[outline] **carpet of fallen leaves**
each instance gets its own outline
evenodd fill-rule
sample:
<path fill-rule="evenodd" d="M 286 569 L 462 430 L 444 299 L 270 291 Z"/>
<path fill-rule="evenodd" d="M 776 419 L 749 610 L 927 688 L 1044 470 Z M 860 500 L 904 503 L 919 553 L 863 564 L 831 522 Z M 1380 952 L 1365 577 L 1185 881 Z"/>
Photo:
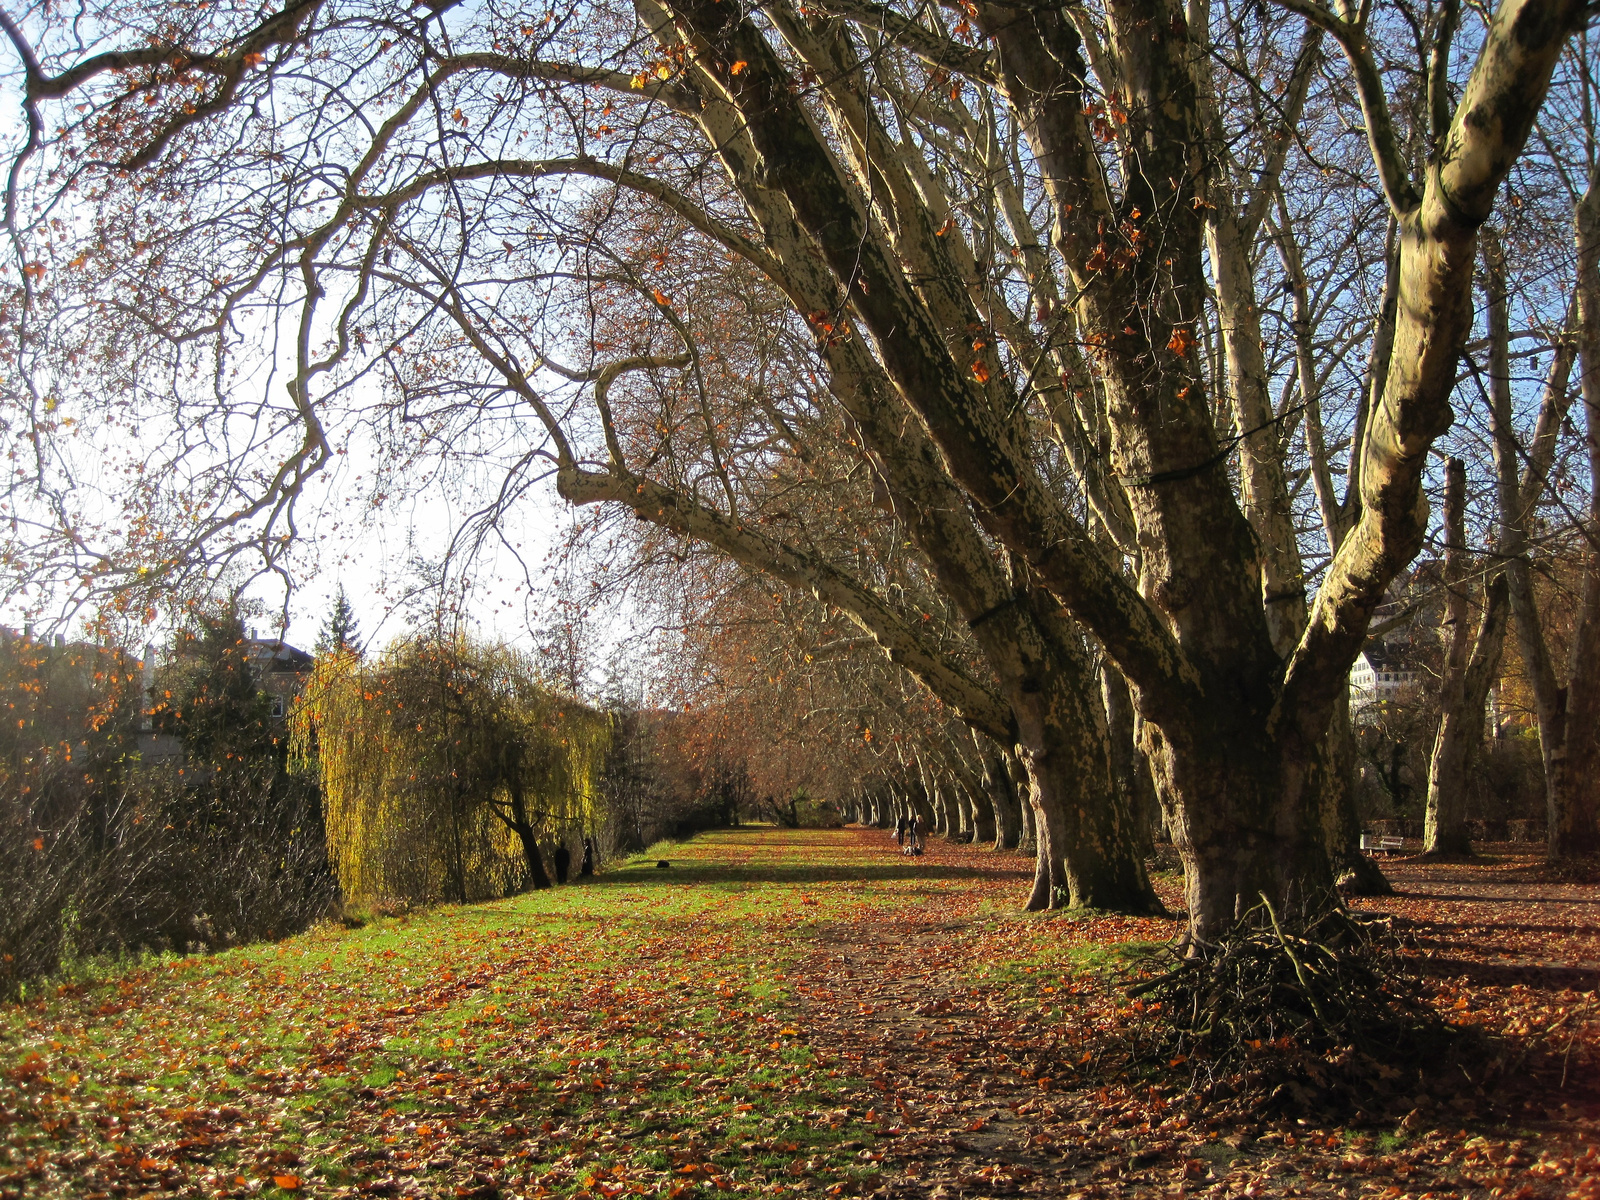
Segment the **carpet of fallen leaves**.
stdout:
<path fill-rule="evenodd" d="M 0 1011 L 0 1198 L 150 1196 L 708 1197 L 718 1192 L 906 1197 L 1086 1196 L 1600 1197 L 1600 887 L 1543 881 L 1534 858 L 1500 846 L 1480 865 L 1390 864 L 1398 895 L 1361 904 L 1394 915 L 1417 966 L 1452 1023 L 1482 1027 L 1497 1058 L 1479 1081 L 1396 1077 L 1371 1113 L 1318 1112 L 1314 1079 L 1282 1105 L 1196 1099 L 1194 1064 L 1137 1065 L 1127 1055 L 1153 1017 L 1117 986 L 1148 948 L 1176 936 L 1176 920 L 1016 912 L 1032 871 L 1023 858 L 933 840 L 922 859 L 900 857 L 884 832 L 747 829 L 703 835 L 577 885 L 491 904 L 442 908 L 200 958 L 155 960 Z M 1177 878 L 1157 882 L 1175 908 Z"/>

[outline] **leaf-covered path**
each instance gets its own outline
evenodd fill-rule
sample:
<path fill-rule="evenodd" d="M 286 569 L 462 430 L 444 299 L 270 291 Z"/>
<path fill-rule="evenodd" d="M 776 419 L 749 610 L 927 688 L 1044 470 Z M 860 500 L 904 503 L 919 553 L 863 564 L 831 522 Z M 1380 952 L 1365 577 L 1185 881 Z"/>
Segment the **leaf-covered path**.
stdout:
<path fill-rule="evenodd" d="M 901 858 L 884 832 L 754 830 L 715 833 L 667 850 L 670 869 L 644 858 L 577 887 L 316 932 L 276 945 L 158 963 L 0 1013 L 0 1196 L 293 1195 L 688 1197 L 716 1192 L 910 1196 L 1559 1196 L 1600 1196 L 1595 995 L 1600 888 L 1531 883 L 1526 860 L 1467 867 L 1395 866 L 1401 896 L 1380 903 L 1403 921 L 1452 1018 L 1500 1032 L 1539 1088 L 1479 1095 L 1468 1082 L 1413 1095 L 1398 1081 L 1393 1112 L 1328 1118 L 1184 1103 L 1185 1069 L 1129 1076 L 1119 1058 L 1148 1016 L 1109 982 L 1138 948 L 1173 936 L 1176 921 L 1017 914 L 1030 870 L 1022 858 L 934 841 L 922 859 Z M 1159 880 L 1174 905 L 1176 879 Z"/>

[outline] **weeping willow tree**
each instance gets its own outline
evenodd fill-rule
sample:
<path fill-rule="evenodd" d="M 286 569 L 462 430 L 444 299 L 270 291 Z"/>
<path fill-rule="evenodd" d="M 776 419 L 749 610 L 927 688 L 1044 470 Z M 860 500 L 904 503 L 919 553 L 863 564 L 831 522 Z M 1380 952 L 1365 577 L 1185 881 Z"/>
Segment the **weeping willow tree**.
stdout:
<path fill-rule="evenodd" d="M 549 886 L 539 845 L 572 832 L 593 829 L 600 815 L 597 781 L 611 739 L 610 718 L 542 685 L 529 659 L 507 647 L 481 645 L 460 638 L 400 640 L 373 661 L 342 652 L 322 658 L 292 715 L 294 753 L 299 763 L 320 773 L 330 857 L 346 895 L 354 898 L 469 901 L 503 895 L 524 885 Z"/>

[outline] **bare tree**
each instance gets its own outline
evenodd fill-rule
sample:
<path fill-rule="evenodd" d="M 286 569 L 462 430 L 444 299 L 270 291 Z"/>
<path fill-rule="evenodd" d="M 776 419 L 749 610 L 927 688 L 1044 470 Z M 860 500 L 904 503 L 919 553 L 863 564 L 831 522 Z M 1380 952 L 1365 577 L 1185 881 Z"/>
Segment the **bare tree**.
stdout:
<path fill-rule="evenodd" d="M 1038 805 L 1043 856 L 1081 902 L 1145 903 L 1125 799 L 1114 785 L 1091 645 L 1126 678 L 1168 826 L 1184 859 L 1193 933 L 1209 941 L 1258 898 L 1311 901 L 1328 890 L 1328 732 L 1373 609 L 1428 534 L 1427 453 L 1449 426 L 1460 355 L 1470 333 L 1477 232 L 1527 140 L 1568 42 L 1591 12 L 1583 0 L 1505 0 L 1492 15 L 1443 2 L 1418 35 L 1426 102 L 1398 107 L 1418 62 L 1379 60 L 1376 34 L 1409 15 L 1386 7 L 1280 0 L 1283 13 L 1215 14 L 1171 0 L 1108 0 L 1099 6 L 832 2 L 824 9 L 669 0 L 528 15 L 444 5 L 409 14 L 304 1 L 261 20 L 229 11 L 107 8 L 88 51 L 43 11 L 5 25 L 22 66 L 29 134 L 7 192 L 17 263 L 19 413 L 40 429 L 52 397 L 102 379 L 119 394 L 147 395 L 117 337 L 155 347 L 184 405 L 212 386 L 214 415 L 186 521 L 139 527 L 137 565 L 161 574 L 198 546 L 253 540 L 270 554 L 294 533 L 294 497 L 332 453 L 324 421 L 332 400 L 381 387 L 401 446 L 475 430 L 479 451 L 531 413 L 548 441 L 505 454 L 512 492 L 543 462 L 569 501 L 613 503 L 713 546 L 847 611 L 985 732 L 1021 745 Z M 1251 249 L 1288 179 L 1280 143 L 1310 100 L 1336 111 L 1343 94 L 1358 104 L 1388 225 L 1387 274 L 1333 554 L 1309 596 L 1279 435 L 1291 414 L 1268 405 Z M 819 372 L 997 681 L 991 690 L 926 648 L 918 629 L 847 575 L 747 521 L 733 460 L 765 465 L 720 417 L 700 355 L 715 314 L 680 309 L 675 289 L 735 261 L 782 299 L 781 319 L 811 336 Z M 619 436 L 607 390 L 635 371 L 662 381 L 662 438 L 695 432 L 707 471 L 661 481 Z M 242 456 L 226 440 L 243 389 L 229 377 L 251 325 L 294 331 L 284 408 L 262 407 L 263 436 Z M 655 278 L 606 255 L 640 205 L 684 230 Z M 622 292 L 653 302 L 630 346 L 595 337 L 594 313 Z M 36 554 L 83 564 L 94 543 L 40 519 Z M 106 555 L 84 567 L 92 587 L 111 586 L 122 561 Z M 1211 49 L 1251 42 L 1219 85 Z M 794 407 L 767 415 L 773 430 L 804 428 Z M 1324 40 L 1343 53 L 1344 71 L 1322 68 Z M 1222 103 L 1236 81 L 1255 103 Z"/>
<path fill-rule="evenodd" d="M 1600 528 L 1595 486 L 1600 418 L 1600 292 L 1600 162 L 1591 163 L 1586 189 L 1572 207 L 1577 271 L 1574 295 L 1575 337 L 1562 339 L 1554 350 L 1529 448 L 1522 447 L 1515 430 L 1509 360 L 1509 327 L 1504 257 L 1492 243 L 1488 255 L 1490 350 L 1489 388 L 1492 442 L 1499 507 L 1499 542 L 1519 649 L 1532 685 L 1545 771 L 1548 850 L 1552 858 L 1588 855 L 1600 848 L 1600 787 L 1593 769 L 1600 764 L 1593 727 L 1600 716 L 1600 564 L 1595 557 Z M 1580 368 L 1579 393 L 1585 418 L 1583 468 L 1590 482 L 1587 510 L 1575 515 L 1583 584 L 1562 681 L 1535 594 L 1529 527 L 1552 477 L 1557 438 L 1569 408 L 1568 374 L 1576 361 Z"/>

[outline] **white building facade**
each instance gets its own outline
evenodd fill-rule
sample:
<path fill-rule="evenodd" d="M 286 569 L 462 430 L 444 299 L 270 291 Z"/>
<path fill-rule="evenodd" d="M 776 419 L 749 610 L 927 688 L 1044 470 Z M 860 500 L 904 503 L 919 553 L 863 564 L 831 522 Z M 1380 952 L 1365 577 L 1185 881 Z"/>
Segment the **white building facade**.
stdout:
<path fill-rule="evenodd" d="M 1349 689 L 1352 712 L 1359 721 L 1361 713 L 1370 711 L 1386 703 L 1408 698 L 1422 681 L 1422 676 L 1416 665 L 1395 654 L 1391 648 L 1374 646 L 1359 655 L 1349 675 Z"/>

